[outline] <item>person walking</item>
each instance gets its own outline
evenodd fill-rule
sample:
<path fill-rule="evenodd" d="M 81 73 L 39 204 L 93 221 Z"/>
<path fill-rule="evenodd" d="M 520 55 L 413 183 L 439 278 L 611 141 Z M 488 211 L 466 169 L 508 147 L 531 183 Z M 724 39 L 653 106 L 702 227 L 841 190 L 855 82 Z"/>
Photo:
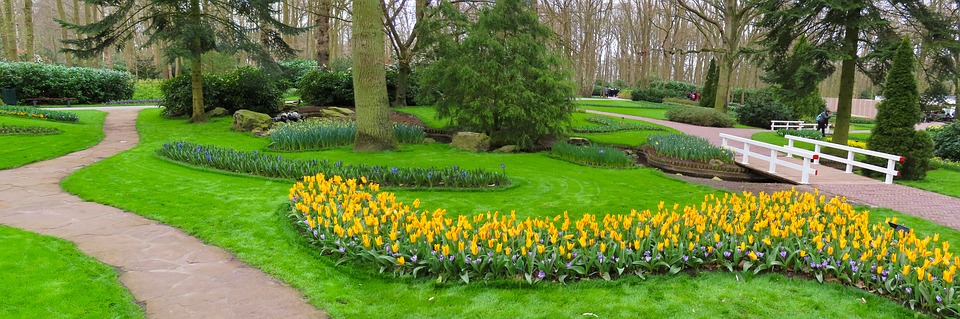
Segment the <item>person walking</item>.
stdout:
<path fill-rule="evenodd" d="M 831 116 L 830 112 L 827 108 L 824 111 L 819 114 L 816 118 L 817 124 L 817 129 L 821 131 L 822 136 L 825 137 L 826 135 L 827 128 L 829 124 L 829 120 Z"/>

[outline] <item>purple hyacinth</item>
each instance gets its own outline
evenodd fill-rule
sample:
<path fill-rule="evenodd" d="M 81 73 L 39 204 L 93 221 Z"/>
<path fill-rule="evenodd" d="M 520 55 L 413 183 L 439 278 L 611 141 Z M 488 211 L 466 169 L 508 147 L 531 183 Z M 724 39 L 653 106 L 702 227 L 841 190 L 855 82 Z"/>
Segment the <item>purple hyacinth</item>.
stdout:
<path fill-rule="evenodd" d="M 572 262 L 567 262 L 565 265 L 568 269 L 572 267 Z"/>
<path fill-rule="evenodd" d="M 541 279 L 545 277 L 545 275 L 546 275 L 544 271 L 540 270 L 539 269 L 537 276 L 537 277 Z M 939 296 L 938 297 L 939 299 Z"/>
<path fill-rule="evenodd" d="M 939 294 L 938 296 L 937 294 L 936 299 L 938 303 L 942 303 L 943 301 L 942 297 Z"/>
<path fill-rule="evenodd" d="M 448 259 L 449 259 L 450 262 L 453 262 L 455 260 L 455 256 L 454 255 L 450 255 Z"/>
<path fill-rule="evenodd" d="M 342 253 L 346 252 L 345 251 L 345 248 L 341 246 L 341 247 L 338 248 L 338 250 Z"/>
<path fill-rule="evenodd" d="M 686 262 L 688 261 L 689 257 L 690 256 L 684 255 L 682 258 L 683 261 Z"/>
<path fill-rule="evenodd" d="M 911 294 L 912 292 L 912 288 L 908 287 L 907 288 L 906 286 L 905 291 L 907 294 Z"/>
<path fill-rule="evenodd" d="M 727 251 L 724 251 L 723 253 L 724 257 L 729 258 L 731 256 L 731 252 Z"/>
<path fill-rule="evenodd" d="M 413 255 L 412 257 L 411 255 L 411 262 L 415 262 L 414 263 L 416 262 L 418 258 L 417 259 L 417 255 Z"/>
<path fill-rule="evenodd" d="M 782 258 L 786 258 L 787 254 L 787 252 L 785 251 L 781 251 L 780 253 L 780 257 Z"/>

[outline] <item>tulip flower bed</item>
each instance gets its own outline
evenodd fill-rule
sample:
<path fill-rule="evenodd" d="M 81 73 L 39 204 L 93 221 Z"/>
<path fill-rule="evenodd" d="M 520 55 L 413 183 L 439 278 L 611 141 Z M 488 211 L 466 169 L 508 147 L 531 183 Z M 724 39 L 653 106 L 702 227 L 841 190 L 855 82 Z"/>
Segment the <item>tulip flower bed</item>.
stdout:
<path fill-rule="evenodd" d="M 712 160 L 719 160 L 725 163 L 733 163 L 733 153 L 732 151 L 714 146 L 704 138 L 682 134 L 663 134 L 659 135 L 651 135 L 647 137 L 648 143 L 655 150 L 658 155 L 683 160 L 687 160 L 708 163 Z"/>
<path fill-rule="evenodd" d="M 407 168 L 378 166 L 362 164 L 349 165 L 338 161 L 332 163 L 327 160 L 304 160 L 290 159 L 272 155 L 262 154 L 257 151 L 246 152 L 209 145 L 200 145 L 187 142 L 164 143 L 157 153 L 161 156 L 179 162 L 204 167 L 233 172 L 273 178 L 297 179 L 303 176 L 319 173 L 352 177 L 369 176 L 370 180 L 386 186 L 415 188 L 422 187 L 463 188 L 489 188 L 507 186 L 509 182 L 504 173 L 487 171 L 482 169 L 467 170 L 461 169 L 457 166 L 442 168 Z"/>
<path fill-rule="evenodd" d="M 0 124 L 0 135 L 24 134 L 35 135 L 60 134 L 61 130 L 55 128 L 34 126 L 30 126 L 10 125 Z"/>
<path fill-rule="evenodd" d="M 598 124 L 596 125 L 574 127 L 572 131 L 579 133 L 603 133 L 620 131 L 633 130 L 664 131 L 665 129 L 661 127 L 646 125 L 638 123 L 628 123 L 616 120 L 609 117 L 597 116 L 591 116 L 593 117 L 588 117 L 584 120 Z"/>
<path fill-rule="evenodd" d="M 79 120 L 78 116 L 72 113 L 46 110 L 32 107 L 14 106 L 0 106 L 0 115 L 8 115 L 22 117 L 28 117 L 64 122 L 78 122 Z"/>
<path fill-rule="evenodd" d="M 270 130 L 271 143 L 269 147 L 272 149 L 297 151 L 302 150 L 314 150 L 346 145 L 350 145 L 354 142 L 357 131 L 355 122 L 306 120 L 298 122 L 282 123 Z M 422 127 L 399 123 L 394 125 L 394 137 L 401 143 L 422 143 L 426 135 Z"/>
<path fill-rule="evenodd" d="M 855 147 L 863 149 L 867 149 L 867 145 L 866 142 L 863 142 L 855 140 L 848 140 L 847 143 L 848 146 Z M 831 142 L 832 142 L 832 137 L 828 137 L 827 136 L 826 141 Z"/>
<path fill-rule="evenodd" d="M 572 162 L 591 166 L 620 168 L 633 167 L 636 162 L 619 149 L 611 147 L 593 146 L 578 146 L 566 143 L 560 142 L 554 144 L 551 149 L 550 154 L 555 157 Z"/>
<path fill-rule="evenodd" d="M 883 223 L 869 225 L 867 211 L 856 211 L 842 198 L 827 199 L 819 194 L 784 191 L 773 194 L 706 196 L 701 204 L 691 206 L 661 205 L 655 210 L 634 211 L 621 215 L 586 215 L 574 220 L 566 213 L 552 217 L 518 219 L 514 212 L 448 216 L 445 210 L 420 210 L 419 199 L 408 205 L 398 201 L 393 193 L 379 191 L 379 185 L 356 179 L 328 178 L 320 174 L 306 177 L 289 190 L 293 216 L 309 240 L 324 252 L 340 257 L 342 261 L 361 261 L 402 276 L 461 280 L 522 279 L 530 283 L 588 278 L 644 277 L 648 274 L 673 274 L 691 268 L 757 273 L 771 271 L 805 275 L 820 281 L 836 281 L 900 300 L 913 309 L 922 309 L 953 317 L 960 313 L 954 279 L 960 259 L 951 252 L 949 242 L 939 240 L 939 235 L 920 237 L 913 232 L 897 231 Z"/>

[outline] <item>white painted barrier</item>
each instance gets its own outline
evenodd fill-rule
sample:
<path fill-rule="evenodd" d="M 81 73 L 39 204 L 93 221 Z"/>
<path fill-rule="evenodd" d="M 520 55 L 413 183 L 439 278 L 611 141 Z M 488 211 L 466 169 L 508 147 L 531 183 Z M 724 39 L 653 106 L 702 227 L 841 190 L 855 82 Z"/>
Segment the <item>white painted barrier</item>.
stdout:
<path fill-rule="evenodd" d="M 784 147 L 735 136 L 723 133 L 719 133 L 722 140 L 722 147 L 733 150 L 743 156 L 741 163 L 745 164 L 749 164 L 749 158 L 752 157 L 768 161 L 770 165 L 767 172 L 776 173 L 777 166 L 784 166 L 801 172 L 801 184 L 809 184 L 809 174 L 817 175 L 817 170 L 811 168 L 811 162 L 820 158 L 817 154 L 806 150 L 798 149 L 789 149 Z M 795 154 L 801 157 L 803 162 L 802 166 L 782 159 L 779 153 Z M 754 152 L 749 149 L 753 146 L 770 150 L 768 155 L 764 153 Z M 742 149 L 733 147 L 728 144 L 728 140 L 744 143 Z"/>
<path fill-rule="evenodd" d="M 807 130 L 817 130 L 817 123 L 806 123 L 803 121 L 797 121 L 775 120 L 771 120 L 771 130 L 784 129 Z M 827 126 L 827 130 L 829 131 L 830 125 L 828 122 Z"/>
<path fill-rule="evenodd" d="M 846 164 L 845 173 L 852 173 L 853 166 L 864 168 L 886 174 L 885 183 L 891 184 L 894 176 L 898 176 L 899 172 L 895 170 L 895 163 L 904 161 L 905 157 L 870 150 L 866 150 L 846 145 L 842 145 L 829 142 L 810 139 L 791 135 L 787 135 L 788 145 L 784 146 L 789 149 L 808 151 L 794 147 L 794 141 L 803 142 L 814 144 L 814 149 L 813 153 L 819 155 L 820 158 L 824 158 Z M 855 161 L 855 154 L 860 154 L 887 159 L 887 166 L 886 168 L 866 163 Z M 847 151 L 847 157 L 845 158 L 822 153 L 822 147 L 837 149 Z M 819 165 L 819 158 L 813 163 Z"/>

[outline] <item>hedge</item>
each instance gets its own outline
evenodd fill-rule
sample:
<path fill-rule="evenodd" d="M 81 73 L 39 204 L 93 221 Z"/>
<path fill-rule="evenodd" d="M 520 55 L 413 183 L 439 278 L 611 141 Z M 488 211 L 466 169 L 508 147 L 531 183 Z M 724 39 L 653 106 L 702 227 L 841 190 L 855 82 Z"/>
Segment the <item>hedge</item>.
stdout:
<path fill-rule="evenodd" d="M 127 72 L 104 69 L 73 67 L 69 68 L 61 65 L 37 63 L 12 63 L 0 62 L 0 88 L 16 88 L 18 104 L 26 104 L 26 98 L 76 98 L 75 104 L 97 104 L 109 101 L 130 99 L 134 91 L 134 76 Z"/>

